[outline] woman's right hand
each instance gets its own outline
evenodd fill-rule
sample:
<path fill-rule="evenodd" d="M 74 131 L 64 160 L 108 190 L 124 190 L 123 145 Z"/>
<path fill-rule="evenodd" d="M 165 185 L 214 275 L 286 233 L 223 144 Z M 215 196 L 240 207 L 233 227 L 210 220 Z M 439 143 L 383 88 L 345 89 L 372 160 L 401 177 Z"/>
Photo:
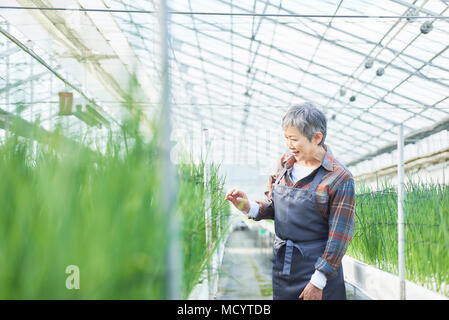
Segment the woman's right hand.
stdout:
<path fill-rule="evenodd" d="M 225 200 L 231 201 L 231 202 L 237 209 L 246 213 L 248 213 L 250 209 L 250 204 L 248 199 L 246 195 L 243 191 L 233 189 L 227 193 L 225 197 Z"/>

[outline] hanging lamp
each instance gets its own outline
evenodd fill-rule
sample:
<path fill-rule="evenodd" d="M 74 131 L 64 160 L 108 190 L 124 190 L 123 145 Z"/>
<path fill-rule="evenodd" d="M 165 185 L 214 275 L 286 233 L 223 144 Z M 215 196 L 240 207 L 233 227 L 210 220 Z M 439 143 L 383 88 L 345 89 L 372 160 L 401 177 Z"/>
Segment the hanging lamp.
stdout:
<path fill-rule="evenodd" d="M 427 34 L 433 29 L 433 25 L 432 23 L 427 21 L 428 22 L 425 22 L 421 25 L 420 30 L 422 34 Z"/>
<path fill-rule="evenodd" d="M 73 102 L 73 93 L 71 92 L 60 92 L 58 93 L 59 99 L 59 115 L 70 115 L 72 114 Z"/>
<path fill-rule="evenodd" d="M 376 75 L 378 76 L 382 76 L 383 75 L 385 71 L 383 67 L 379 67 L 376 71 Z"/>

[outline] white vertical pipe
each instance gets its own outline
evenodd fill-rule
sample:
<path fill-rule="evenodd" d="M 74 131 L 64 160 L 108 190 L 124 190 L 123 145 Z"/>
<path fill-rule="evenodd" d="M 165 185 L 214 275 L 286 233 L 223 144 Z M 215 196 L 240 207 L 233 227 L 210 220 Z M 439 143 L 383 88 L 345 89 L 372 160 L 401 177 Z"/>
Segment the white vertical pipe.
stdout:
<path fill-rule="evenodd" d="M 10 84 L 10 57 L 8 53 L 5 58 L 5 69 L 6 67 L 5 73 L 5 77 L 6 83 L 5 87 L 8 89 L 5 92 L 5 109 L 10 112 L 10 92 L 9 88 Z M 8 131 L 10 121 L 6 121 L 5 124 L 5 135 L 7 138 L 10 134 L 9 129 Z M 10 46 L 10 42 L 8 38 L 6 41 L 6 52 L 9 52 Z M 6 29 L 9 34 L 10 30 L 10 26 L 9 23 L 7 23 L 6 28 Z"/>
<path fill-rule="evenodd" d="M 175 184 L 176 172 L 170 156 L 172 145 L 170 140 L 171 136 L 171 119 L 170 88 L 168 48 L 169 46 L 169 33 L 168 29 L 169 15 L 165 0 L 159 0 L 159 20 L 161 39 L 161 90 L 160 137 L 159 146 L 161 153 L 161 168 L 163 183 L 161 183 L 162 193 L 162 209 L 167 218 L 168 237 L 167 242 L 167 272 L 166 276 L 167 294 L 167 299 L 181 299 L 182 262 L 181 249 L 179 242 L 179 227 L 176 215 L 176 203 L 177 193 Z"/>
<path fill-rule="evenodd" d="M 30 118 L 29 120 L 33 122 L 36 120 L 34 118 L 33 120 L 34 110 L 33 112 L 34 100 L 34 81 L 31 79 L 33 79 L 34 71 L 33 65 L 34 59 L 30 55 L 29 60 L 29 68 L 30 66 L 29 72 L 30 70 L 29 77 L 30 75 L 29 88 L 30 92 L 29 93 L 29 99 L 30 105 L 28 106 L 30 110 Z M 33 49 L 32 43 L 30 41 L 28 44 L 29 49 Z"/>
<path fill-rule="evenodd" d="M 401 122 L 398 129 L 398 257 L 399 281 L 399 299 L 405 300 L 405 258 L 404 235 L 404 144 L 403 125 Z"/>
<path fill-rule="evenodd" d="M 53 121 L 54 117 L 52 115 L 51 117 L 49 116 L 53 114 L 53 106 L 52 102 L 53 98 L 53 74 L 50 74 L 49 77 L 49 85 L 50 95 L 48 113 L 47 112 L 46 118 L 49 117 L 50 119 L 50 130 L 53 130 L 54 120 Z"/>
<path fill-rule="evenodd" d="M 206 245 L 207 255 L 210 255 L 212 250 L 212 217 L 210 204 L 209 180 L 210 176 L 207 155 L 208 155 L 209 139 L 209 132 L 207 128 L 202 129 L 202 143 L 201 156 L 204 163 L 204 187 L 206 192 L 205 211 L 205 221 Z M 212 256 L 210 262 L 208 266 L 208 295 L 210 300 L 214 294 L 213 289 L 214 283 L 213 279 L 214 267 L 213 268 L 214 260 Z"/>

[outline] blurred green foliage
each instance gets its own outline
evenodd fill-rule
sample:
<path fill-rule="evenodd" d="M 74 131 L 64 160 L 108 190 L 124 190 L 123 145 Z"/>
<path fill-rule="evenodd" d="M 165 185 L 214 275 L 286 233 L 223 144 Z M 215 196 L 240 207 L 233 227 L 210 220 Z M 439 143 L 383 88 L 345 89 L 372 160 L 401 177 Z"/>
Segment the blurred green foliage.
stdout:
<path fill-rule="evenodd" d="M 0 146 L 0 202 L 2 207 L 0 217 L 0 299 L 166 299 L 166 241 L 171 235 L 167 233 L 165 212 L 160 209 L 160 186 L 164 179 L 160 175 L 160 165 L 157 146 L 157 133 L 148 141 L 140 137 L 139 123 L 130 120 L 123 125 L 121 135 L 109 135 L 104 153 L 71 143 L 57 132 L 45 138 L 45 142 L 39 142 L 10 133 Z M 182 297 L 186 298 L 197 282 L 211 254 L 206 251 L 205 238 L 205 200 L 208 195 L 204 183 L 204 163 L 196 164 L 189 162 L 177 165 L 177 215 L 181 223 L 181 235 L 183 263 L 183 280 Z M 209 165 L 211 174 L 207 183 L 210 195 L 213 220 L 215 245 L 227 229 L 229 205 L 224 201 L 223 180 L 219 175 L 217 166 Z M 66 289 L 66 268 L 70 265 L 77 265 L 80 271 L 80 290 L 70 290 Z"/>

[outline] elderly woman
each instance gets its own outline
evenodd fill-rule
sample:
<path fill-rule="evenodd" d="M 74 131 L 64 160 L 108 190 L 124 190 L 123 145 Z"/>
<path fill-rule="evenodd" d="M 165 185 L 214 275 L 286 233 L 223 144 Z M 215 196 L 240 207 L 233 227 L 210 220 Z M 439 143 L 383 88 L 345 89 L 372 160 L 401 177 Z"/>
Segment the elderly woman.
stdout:
<path fill-rule="evenodd" d="M 273 249 L 272 268 L 273 299 L 302 299 L 306 300 L 335 299 L 347 299 L 341 262 L 352 236 L 354 228 L 354 206 L 355 194 L 353 177 L 346 167 L 333 157 L 329 147 L 324 144 L 327 128 L 327 121 L 325 115 L 311 103 L 303 103 L 288 110 L 282 121 L 282 125 L 287 145 L 291 152 L 285 154 L 280 158 L 276 174 L 270 176 L 268 183 L 267 201 L 249 201 L 245 193 L 239 190 L 233 189 L 224 198 L 230 201 L 250 218 L 256 221 L 263 219 L 274 219 L 275 231 L 276 235 Z"/>

